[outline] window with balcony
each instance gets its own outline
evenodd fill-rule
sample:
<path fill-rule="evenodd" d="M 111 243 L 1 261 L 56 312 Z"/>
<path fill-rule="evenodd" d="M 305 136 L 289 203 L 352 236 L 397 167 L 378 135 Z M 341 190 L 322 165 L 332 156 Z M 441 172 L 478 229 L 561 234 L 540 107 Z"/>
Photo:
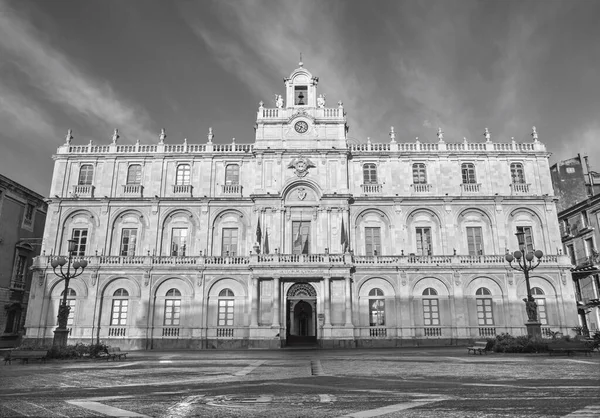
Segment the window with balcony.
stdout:
<path fill-rule="evenodd" d="M 413 165 L 413 184 L 427 184 L 427 182 L 426 167 L 424 163 L 416 163 L 414 164 Z"/>
<path fill-rule="evenodd" d="M 482 227 L 467 227 L 466 229 L 467 237 L 468 251 L 470 255 L 474 256 L 483 254 Z"/>
<path fill-rule="evenodd" d="M 476 183 L 475 168 L 474 164 L 472 163 L 464 163 L 461 165 L 462 179 L 462 183 L 465 184 L 472 184 Z"/>
<path fill-rule="evenodd" d="M 485 326 L 494 325 L 494 320 L 493 316 L 491 292 L 486 288 L 482 287 L 476 290 L 476 300 L 478 323 L 481 326 Z"/>
<path fill-rule="evenodd" d="M 385 303 L 384 294 L 382 290 L 378 288 L 373 288 L 369 293 L 369 318 L 370 326 L 385 326 Z"/>
<path fill-rule="evenodd" d="M 80 167 L 78 182 L 78 185 L 92 185 L 94 168 L 93 169 L 93 165 L 89 164 L 85 164 Z"/>
<path fill-rule="evenodd" d="M 138 230 L 135 228 L 123 228 L 122 231 L 121 239 L 120 256 L 134 256 L 136 250 L 137 236 Z"/>
<path fill-rule="evenodd" d="M 164 319 L 163 326 L 180 326 L 181 302 L 181 294 L 179 290 L 175 289 L 170 289 L 166 294 L 165 304 Z"/>
<path fill-rule="evenodd" d="M 438 294 L 436 290 L 432 288 L 428 288 L 423 291 L 422 295 L 424 296 L 423 301 L 423 310 L 424 326 L 440 326 L 439 309 L 439 298 L 430 298 L 433 296 L 437 296 Z"/>
<path fill-rule="evenodd" d="M 230 164 L 226 166 L 225 180 L 225 184 L 228 185 L 238 185 L 239 183 L 239 165 L 235 164 Z"/>
<path fill-rule="evenodd" d="M 68 317 L 67 322 L 67 326 L 71 327 L 72 326 L 74 325 L 75 311 L 76 307 L 76 295 L 77 297 L 76 291 L 71 288 L 68 288 L 67 293 L 67 304 L 70 308 Z M 63 290 L 61 294 L 61 301 L 64 296 L 65 291 Z"/>
<path fill-rule="evenodd" d="M 171 251 L 171 256 L 186 256 L 188 236 L 188 228 L 172 228 Z"/>
<path fill-rule="evenodd" d="M 223 228 L 222 233 L 223 231 L 222 240 L 222 256 L 236 256 L 238 247 L 238 228 Z"/>
<path fill-rule="evenodd" d="M 122 326 L 126 325 L 127 321 L 128 308 L 129 302 L 128 298 L 129 296 L 128 291 L 122 288 L 116 290 L 113 295 L 110 326 Z"/>
<path fill-rule="evenodd" d="M 546 307 L 546 300 L 544 296 L 544 293 L 542 289 L 538 287 L 533 287 L 531 290 L 532 295 L 534 296 L 537 307 L 538 319 L 542 325 L 547 325 L 548 323 Z"/>
<path fill-rule="evenodd" d="M 432 253 L 431 230 L 431 228 L 425 227 L 417 227 L 416 230 L 416 247 L 417 255 L 431 255 Z"/>
<path fill-rule="evenodd" d="M 293 241 L 292 250 L 293 254 L 309 254 L 310 248 L 310 221 L 292 221 L 292 237 Z"/>
<path fill-rule="evenodd" d="M 27 256 L 19 254 L 17 257 L 14 272 L 13 279 L 11 287 L 18 289 L 25 289 L 25 278 L 27 262 Z"/>
<path fill-rule="evenodd" d="M 76 228 L 72 230 L 72 239 L 75 240 L 75 245 L 73 255 L 76 256 L 84 256 L 86 252 L 88 235 L 88 228 Z"/>
<path fill-rule="evenodd" d="M 180 164 L 177 166 L 176 179 L 176 185 L 190 185 L 190 172 L 191 172 L 189 164 Z"/>
<path fill-rule="evenodd" d="M 513 184 L 524 184 L 525 182 L 524 172 L 523 165 L 520 163 L 511 163 L 510 167 L 511 173 L 511 179 Z"/>
<path fill-rule="evenodd" d="M 372 163 L 368 163 L 363 165 L 363 183 L 366 184 L 377 184 L 377 170 L 376 165 Z"/>
<path fill-rule="evenodd" d="M 534 246 L 532 228 L 529 226 L 517 226 L 517 233 L 524 233 L 525 243 L 524 253 L 526 254 L 534 251 Z"/>
<path fill-rule="evenodd" d="M 217 326 L 234 326 L 234 293 L 229 289 L 224 289 L 220 291 L 218 298 L 218 317 Z"/>
<path fill-rule="evenodd" d="M 139 164 L 133 164 L 128 167 L 127 181 L 127 185 L 137 185 L 141 184 L 142 168 L 143 167 Z"/>
<path fill-rule="evenodd" d="M 365 248 L 367 256 L 381 255 L 381 227 L 365 227 Z"/>

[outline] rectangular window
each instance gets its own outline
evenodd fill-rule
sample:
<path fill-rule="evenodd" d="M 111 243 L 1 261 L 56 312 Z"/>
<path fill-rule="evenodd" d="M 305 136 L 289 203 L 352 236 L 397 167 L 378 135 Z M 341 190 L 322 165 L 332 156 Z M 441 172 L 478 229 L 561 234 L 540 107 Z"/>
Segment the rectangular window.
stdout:
<path fill-rule="evenodd" d="M 570 244 L 566 246 L 568 247 L 567 248 L 568 255 L 570 258 L 571 264 L 575 266 L 576 265 L 577 265 L 575 254 L 574 245 Z"/>
<path fill-rule="evenodd" d="M 518 226 L 517 229 L 517 233 L 524 233 L 525 243 L 525 247 L 524 249 L 526 254 L 534 251 L 534 246 L 533 239 L 532 228 L 528 226 Z"/>
<path fill-rule="evenodd" d="M 295 105 L 306 105 L 307 103 L 307 86 L 295 86 L 294 90 L 294 94 L 295 96 L 294 101 Z"/>
<path fill-rule="evenodd" d="M 234 314 L 234 299 L 220 299 L 218 303 L 218 326 L 233 326 Z"/>
<path fill-rule="evenodd" d="M 366 184 L 377 184 L 377 172 L 376 165 L 374 164 L 364 164 L 363 169 L 363 183 Z"/>
<path fill-rule="evenodd" d="M 238 228 L 223 228 L 222 247 L 222 255 L 237 256 L 238 240 Z"/>
<path fill-rule="evenodd" d="M 511 175 L 511 179 L 513 184 L 524 184 L 525 182 L 523 165 L 519 163 L 513 163 L 510 165 Z"/>
<path fill-rule="evenodd" d="M 128 299 L 114 299 L 112 305 L 112 314 L 110 326 L 122 325 L 126 325 L 127 314 L 128 310 Z"/>
<path fill-rule="evenodd" d="M 122 229 L 120 256 L 134 256 L 135 254 L 137 238 L 137 229 L 129 228 Z"/>
<path fill-rule="evenodd" d="M 139 185 L 141 182 L 141 178 L 142 170 L 141 165 L 137 164 L 135 164 L 128 167 L 127 184 L 130 185 Z"/>
<path fill-rule="evenodd" d="M 381 236 L 379 227 L 365 227 L 365 243 L 366 255 L 369 256 L 377 255 L 381 255 Z"/>
<path fill-rule="evenodd" d="M 476 183 L 475 170 L 474 164 L 470 163 L 465 163 L 461 165 L 462 179 L 463 184 L 472 184 Z"/>
<path fill-rule="evenodd" d="M 479 255 L 483 254 L 482 229 L 481 227 L 466 227 L 467 236 L 468 248 L 469 255 Z"/>
<path fill-rule="evenodd" d="M 179 185 L 189 185 L 190 183 L 190 165 L 188 164 L 181 164 L 177 166 L 176 180 L 176 184 Z"/>
<path fill-rule="evenodd" d="M 27 223 L 31 223 L 32 219 L 33 219 L 34 209 L 35 208 L 33 204 L 27 204 L 25 214 L 25 220 Z"/>
<path fill-rule="evenodd" d="M 93 175 L 93 173 L 94 169 L 92 165 L 87 164 L 81 166 L 79 174 L 78 183 L 80 185 L 92 185 Z"/>
<path fill-rule="evenodd" d="M 15 279 L 18 281 L 24 281 L 25 270 L 27 262 L 27 257 L 23 255 L 19 255 L 17 261 L 16 269 L 15 274 Z"/>
<path fill-rule="evenodd" d="M 585 228 L 589 227 L 589 220 L 587 212 L 583 211 L 581 214 L 582 224 L 583 228 Z"/>
<path fill-rule="evenodd" d="M 228 185 L 238 185 L 239 183 L 239 165 L 234 164 L 230 164 L 226 166 L 225 184 Z"/>
<path fill-rule="evenodd" d="M 385 299 L 369 299 L 370 319 L 370 326 L 385 326 Z"/>
<path fill-rule="evenodd" d="M 589 257 L 593 256 L 595 251 L 594 243 L 592 238 L 588 238 L 584 240 L 584 242 L 586 254 Z"/>
<path fill-rule="evenodd" d="M 492 299 L 486 298 L 476 298 L 477 303 L 477 307 L 478 323 L 480 326 L 489 325 L 494 325 L 492 307 Z"/>
<path fill-rule="evenodd" d="M 536 298 L 535 300 L 537 304 L 537 308 L 539 320 L 543 326 L 548 324 L 547 315 L 546 309 L 545 298 Z"/>
<path fill-rule="evenodd" d="M 166 299 L 165 303 L 164 326 L 180 326 L 181 299 Z"/>
<path fill-rule="evenodd" d="M 427 184 L 426 169 L 426 168 L 425 164 L 421 163 L 415 163 L 417 164 L 413 164 L 413 183 L 416 184 Z"/>
<path fill-rule="evenodd" d="M 431 228 L 416 228 L 416 238 L 417 242 L 416 243 L 417 255 L 431 255 L 432 251 L 431 242 Z"/>
<path fill-rule="evenodd" d="M 310 243 L 309 241 L 310 221 L 293 221 L 292 226 L 292 244 L 293 254 L 309 254 Z"/>
<path fill-rule="evenodd" d="M 188 229 L 186 228 L 172 228 L 171 253 L 172 256 L 185 256 L 187 251 Z"/>
<path fill-rule="evenodd" d="M 88 229 L 77 228 L 72 230 L 72 237 L 75 241 L 75 250 L 73 253 L 74 256 L 84 256 L 86 251 L 88 234 Z"/>
<path fill-rule="evenodd" d="M 440 326 L 439 313 L 439 303 L 438 299 L 423 299 L 423 304 L 424 326 Z"/>

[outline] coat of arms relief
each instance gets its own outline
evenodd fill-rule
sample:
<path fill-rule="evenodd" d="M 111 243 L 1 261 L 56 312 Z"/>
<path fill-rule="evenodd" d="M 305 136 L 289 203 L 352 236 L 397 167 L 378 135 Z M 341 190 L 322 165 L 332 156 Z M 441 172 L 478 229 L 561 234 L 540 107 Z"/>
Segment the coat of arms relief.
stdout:
<path fill-rule="evenodd" d="M 307 158 L 303 156 L 299 156 L 291 161 L 288 165 L 288 168 L 292 168 L 295 169 L 295 174 L 299 177 L 303 177 L 307 175 L 309 168 L 315 167 L 315 164 Z"/>

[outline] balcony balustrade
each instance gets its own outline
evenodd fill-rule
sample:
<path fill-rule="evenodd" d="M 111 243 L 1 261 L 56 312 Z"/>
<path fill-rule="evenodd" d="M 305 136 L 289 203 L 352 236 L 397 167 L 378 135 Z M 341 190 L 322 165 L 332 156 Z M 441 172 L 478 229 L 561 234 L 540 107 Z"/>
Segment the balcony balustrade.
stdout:
<path fill-rule="evenodd" d="M 481 183 L 462 183 L 461 185 L 461 189 L 462 193 L 467 194 L 479 193 L 481 189 Z"/>
<path fill-rule="evenodd" d="M 173 193 L 177 195 L 180 195 L 191 196 L 192 190 L 192 185 L 188 184 L 176 184 L 174 185 L 173 186 Z"/>
<path fill-rule="evenodd" d="M 411 184 L 411 186 L 413 193 L 419 194 L 423 193 L 427 193 L 431 192 L 432 188 L 432 185 L 427 183 L 414 183 L 416 184 Z"/>
<path fill-rule="evenodd" d="M 73 188 L 73 195 L 76 197 L 94 197 L 94 186 L 92 185 L 74 185 Z"/>
<path fill-rule="evenodd" d="M 238 184 L 225 184 L 227 185 L 222 185 L 222 193 L 224 194 L 231 195 L 240 196 L 242 192 L 242 186 Z"/>
<path fill-rule="evenodd" d="M 530 187 L 530 183 L 511 183 L 511 193 L 514 195 L 525 194 L 529 194 Z"/>
<path fill-rule="evenodd" d="M 127 196 L 142 197 L 143 186 L 140 184 L 126 184 L 124 185 L 123 186 L 123 194 Z"/>
<path fill-rule="evenodd" d="M 382 191 L 382 184 L 362 184 L 361 187 L 362 189 L 362 193 L 367 195 L 380 194 Z"/>

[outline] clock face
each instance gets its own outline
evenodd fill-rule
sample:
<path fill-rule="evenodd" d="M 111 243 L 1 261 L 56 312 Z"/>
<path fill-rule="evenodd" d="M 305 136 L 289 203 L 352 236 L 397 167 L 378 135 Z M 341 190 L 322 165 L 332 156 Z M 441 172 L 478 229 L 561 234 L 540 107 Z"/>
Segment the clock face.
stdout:
<path fill-rule="evenodd" d="M 303 121 L 297 121 L 295 125 L 295 130 L 299 133 L 303 133 L 307 132 L 308 128 L 308 126 L 307 122 Z"/>

